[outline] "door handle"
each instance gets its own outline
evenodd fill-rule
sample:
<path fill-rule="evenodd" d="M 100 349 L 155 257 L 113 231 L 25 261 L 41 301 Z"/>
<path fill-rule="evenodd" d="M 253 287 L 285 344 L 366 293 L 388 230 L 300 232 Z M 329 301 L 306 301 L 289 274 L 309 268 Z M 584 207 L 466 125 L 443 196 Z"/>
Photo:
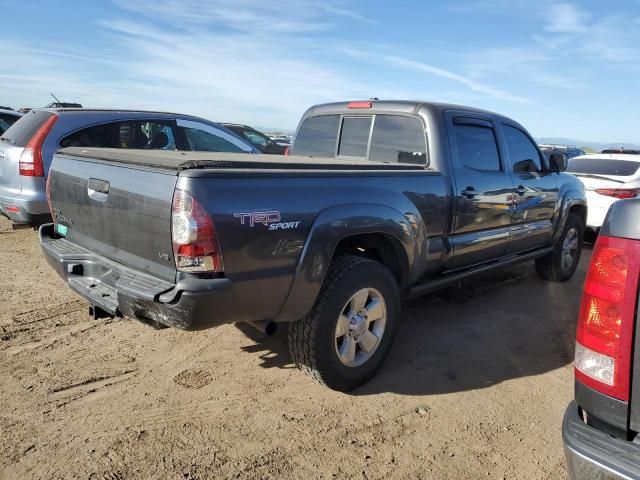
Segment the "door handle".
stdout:
<path fill-rule="evenodd" d="M 110 183 L 104 180 L 92 178 L 88 179 L 88 196 L 94 200 L 102 202 L 106 201 L 110 190 Z"/>
<path fill-rule="evenodd" d="M 524 186 L 521 185 L 517 187 L 515 191 L 518 195 L 523 196 L 526 194 L 527 190 Z"/>
<path fill-rule="evenodd" d="M 479 193 L 471 186 L 467 186 L 460 194 L 468 199 L 473 199 Z"/>

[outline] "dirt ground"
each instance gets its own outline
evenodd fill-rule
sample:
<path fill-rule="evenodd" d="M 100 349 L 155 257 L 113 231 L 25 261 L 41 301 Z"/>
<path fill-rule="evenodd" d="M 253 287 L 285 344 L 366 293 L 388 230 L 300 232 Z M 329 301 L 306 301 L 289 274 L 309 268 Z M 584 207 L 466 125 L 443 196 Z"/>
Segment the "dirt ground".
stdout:
<path fill-rule="evenodd" d="M 157 331 L 132 320 L 89 321 L 86 303 L 57 278 L 40 255 L 36 232 L 29 230 L 12 231 L 8 221 L 1 219 L 0 228 L 0 478 L 179 479 L 419 478 L 424 479 L 556 479 L 565 475 L 560 429 L 563 412 L 573 393 L 572 360 L 575 322 L 589 250 L 585 251 L 580 271 L 572 281 L 558 286 L 537 279 L 531 263 L 489 275 L 435 295 L 404 303 L 404 318 L 392 352 L 381 372 L 367 385 L 350 394 L 336 393 L 321 387 L 292 367 L 287 353 L 285 328 L 269 339 L 248 328 L 230 325 L 203 332 Z"/>

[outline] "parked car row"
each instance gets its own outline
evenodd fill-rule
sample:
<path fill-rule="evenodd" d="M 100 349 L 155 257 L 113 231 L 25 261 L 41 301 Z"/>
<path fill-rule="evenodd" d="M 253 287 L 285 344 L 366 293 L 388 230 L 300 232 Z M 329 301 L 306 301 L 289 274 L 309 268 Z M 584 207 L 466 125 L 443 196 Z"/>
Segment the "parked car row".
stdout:
<path fill-rule="evenodd" d="M 557 150 L 564 154 L 569 158 L 585 155 L 585 151 L 581 149 L 576 146 L 567 145 L 543 144 L 540 144 L 539 146 L 541 150 L 550 149 Z"/>
<path fill-rule="evenodd" d="M 304 372 L 333 390 L 348 391 L 366 382 L 377 372 L 390 350 L 399 319 L 401 299 L 425 294 L 490 270 L 533 259 L 540 278 L 561 283 L 573 277 L 581 256 L 584 228 L 600 230 L 585 285 L 577 332 L 575 356 L 576 395 L 566 412 L 562 432 L 571 479 L 640 478 L 640 448 L 636 440 L 640 425 L 640 361 L 635 352 L 640 325 L 637 308 L 640 274 L 640 154 L 581 154 L 554 146 L 538 147 L 524 127 L 508 117 L 467 107 L 424 102 L 368 101 L 317 105 L 304 113 L 291 146 L 283 145 L 246 125 L 213 123 L 196 117 L 165 113 L 95 110 L 43 109 L 31 111 L 0 136 L 0 212 L 18 221 L 39 222 L 53 215 L 53 222 L 40 227 L 40 242 L 47 261 L 74 291 L 86 299 L 95 318 L 125 315 L 151 325 L 196 330 L 231 322 L 246 322 L 268 334 L 284 323 L 289 324 L 289 348 L 293 362 Z"/>
<path fill-rule="evenodd" d="M 170 113 L 117 110 L 67 109 L 36 109 L 30 111 L 0 136 L 0 212 L 17 224 L 39 225 L 52 220 L 45 196 L 45 182 L 54 153 L 61 148 L 76 146 L 127 149 L 227 152 L 232 153 L 260 153 L 251 143 L 220 125 L 198 117 Z"/>

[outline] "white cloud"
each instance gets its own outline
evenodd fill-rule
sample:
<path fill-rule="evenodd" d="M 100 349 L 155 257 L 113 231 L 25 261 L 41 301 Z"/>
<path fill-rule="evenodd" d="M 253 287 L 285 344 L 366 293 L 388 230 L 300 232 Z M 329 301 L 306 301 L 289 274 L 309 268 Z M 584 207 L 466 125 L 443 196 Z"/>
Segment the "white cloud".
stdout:
<path fill-rule="evenodd" d="M 89 107 L 112 107 L 168 110 L 200 115 L 213 120 L 245 122 L 274 127 L 293 128 L 304 110 L 314 103 L 361 98 L 421 98 L 426 85 L 430 95 L 442 99 L 439 93 L 450 86 L 435 88 L 437 78 L 449 80 L 461 88 L 478 104 L 492 98 L 521 103 L 526 99 L 438 67 L 380 54 L 376 61 L 346 55 L 339 31 L 345 21 L 373 25 L 375 21 L 334 1 L 319 6 L 309 1 L 275 0 L 268 2 L 257 0 L 141 0 L 134 2 L 113 0 L 119 6 L 109 18 L 96 19 L 96 36 L 103 48 L 84 46 L 80 43 L 64 45 L 48 42 L 46 49 L 16 42 L 4 46 L 3 63 L 12 66 L 11 73 L 0 73 L 0 103 L 14 103 L 18 106 L 35 106 L 47 103 L 50 90 L 66 101 L 79 101 Z M 405 86 L 406 69 L 429 73 L 431 78 Z M 381 49 L 389 53 L 394 50 L 388 45 Z"/>
<path fill-rule="evenodd" d="M 344 17 L 361 22 L 368 23 L 374 25 L 379 23 L 377 21 L 362 15 L 354 11 L 339 7 L 328 5 L 322 5 L 319 7 L 332 14 Z"/>
<path fill-rule="evenodd" d="M 489 85 L 477 82 L 468 77 L 431 65 L 396 56 L 386 56 L 384 59 L 387 63 L 401 67 L 427 73 L 453 81 L 463 85 L 475 92 L 490 96 L 496 99 L 520 103 L 531 103 L 530 99 L 523 97 L 514 95 L 508 92 Z"/>
<path fill-rule="evenodd" d="M 565 33 L 577 33 L 585 31 L 591 15 L 575 4 L 571 3 L 561 3 L 550 6 L 547 21 L 546 30 L 550 32 Z"/>

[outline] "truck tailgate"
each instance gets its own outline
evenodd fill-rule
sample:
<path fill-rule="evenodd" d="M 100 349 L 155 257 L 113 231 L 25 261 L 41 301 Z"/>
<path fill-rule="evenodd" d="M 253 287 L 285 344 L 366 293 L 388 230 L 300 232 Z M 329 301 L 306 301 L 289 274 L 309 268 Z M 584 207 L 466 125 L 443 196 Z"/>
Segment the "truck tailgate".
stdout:
<path fill-rule="evenodd" d="M 177 179 L 177 171 L 139 166 L 56 153 L 49 176 L 50 201 L 57 232 L 72 242 L 121 264 L 174 283 L 176 272 L 171 237 L 171 209 L 173 193 Z"/>

